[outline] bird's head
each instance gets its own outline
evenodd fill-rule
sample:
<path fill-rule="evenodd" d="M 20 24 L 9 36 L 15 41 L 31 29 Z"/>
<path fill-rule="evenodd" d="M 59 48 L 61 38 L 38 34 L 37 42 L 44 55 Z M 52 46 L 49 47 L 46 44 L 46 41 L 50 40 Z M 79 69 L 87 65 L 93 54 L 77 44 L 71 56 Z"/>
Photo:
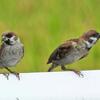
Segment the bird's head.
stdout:
<path fill-rule="evenodd" d="M 83 34 L 81 38 L 85 41 L 89 49 L 90 48 L 97 42 L 98 39 L 99 41 L 100 38 L 100 33 L 99 33 L 94 30 L 89 30 L 89 31 L 84 34 Z"/>
<path fill-rule="evenodd" d="M 2 42 L 8 45 L 13 45 L 21 41 L 19 39 L 14 32 L 4 32 L 2 35 Z"/>

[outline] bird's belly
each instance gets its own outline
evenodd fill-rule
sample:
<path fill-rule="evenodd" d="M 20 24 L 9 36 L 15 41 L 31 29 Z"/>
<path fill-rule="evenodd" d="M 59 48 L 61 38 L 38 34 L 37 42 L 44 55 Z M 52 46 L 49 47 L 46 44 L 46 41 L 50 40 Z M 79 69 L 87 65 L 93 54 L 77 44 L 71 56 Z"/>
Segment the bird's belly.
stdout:
<path fill-rule="evenodd" d="M 56 62 L 58 65 L 63 65 L 70 64 L 78 60 L 83 57 L 83 56 L 87 54 L 87 50 L 84 49 L 82 50 L 77 51 L 79 50 L 75 50 L 69 54 L 65 55 L 66 56 L 62 59 Z"/>
<path fill-rule="evenodd" d="M 1 66 L 0 67 L 10 67 L 15 66 L 18 62 L 19 60 L 15 58 L 10 58 L 12 59 L 7 59 L 1 62 L 0 63 Z"/>
<path fill-rule="evenodd" d="M 21 59 L 23 55 L 22 52 L 21 48 L 16 48 L 15 50 L 13 46 L 13 48 L 11 47 L 8 48 L 3 51 L 5 53 L 2 53 L 0 60 L 0 67 L 11 67 L 16 65 Z"/>

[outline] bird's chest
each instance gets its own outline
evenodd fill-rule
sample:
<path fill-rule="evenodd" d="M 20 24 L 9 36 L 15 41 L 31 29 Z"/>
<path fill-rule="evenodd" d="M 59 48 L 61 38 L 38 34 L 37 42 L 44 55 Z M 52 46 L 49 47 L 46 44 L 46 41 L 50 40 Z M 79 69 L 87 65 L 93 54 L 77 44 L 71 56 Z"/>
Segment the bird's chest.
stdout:
<path fill-rule="evenodd" d="M 21 47 L 17 46 L 7 46 L 9 47 L 5 47 L 2 51 L 1 55 L 0 56 L 0 64 L 3 66 L 12 66 L 16 65 L 19 60 L 21 59 L 22 55 L 22 51 Z"/>
<path fill-rule="evenodd" d="M 3 50 L 2 55 L 4 57 L 16 58 L 16 57 L 20 55 L 20 48 L 17 46 L 11 46 L 7 47 Z"/>

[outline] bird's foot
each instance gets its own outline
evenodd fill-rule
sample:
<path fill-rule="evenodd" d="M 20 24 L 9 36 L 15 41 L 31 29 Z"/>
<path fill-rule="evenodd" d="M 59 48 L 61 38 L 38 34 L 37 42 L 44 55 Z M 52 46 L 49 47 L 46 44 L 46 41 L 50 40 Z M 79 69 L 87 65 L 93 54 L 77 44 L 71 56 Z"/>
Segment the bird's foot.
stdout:
<path fill-rule="evenodd" d="M 80 77 L 84 78 L 83 77 L 85 76 L 81 73 L 82 72 L 74 69 L 66 69 L 66 67 L 65 66 L 61 66 L 61 69 L 64 71 L 72 71 Z"/>
<path fill-rule="evenodd" d="M 78 76 L 83 78 L 85 76 L 80 72 L 82 71 L 73 70 L 74 73 L 78 75 Z"/>
<path fill-rule="evenodd" d="M 18 79 L 19 81 L 20 79 L 19 73 L 15 72 L 12 72 L 12 74 L 16 76 Z"/>
<path fill-rule="evenodd" d="M 9 73 L 2 73 L 7 79 L 8 81 L 9 79 Z"/>

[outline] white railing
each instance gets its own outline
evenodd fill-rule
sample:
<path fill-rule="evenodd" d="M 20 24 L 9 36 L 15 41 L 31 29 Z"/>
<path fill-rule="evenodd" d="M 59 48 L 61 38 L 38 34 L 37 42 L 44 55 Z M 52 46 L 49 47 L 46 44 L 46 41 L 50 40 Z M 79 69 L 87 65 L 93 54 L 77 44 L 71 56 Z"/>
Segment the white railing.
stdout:
<path fill-rule="evenodd" d="M 93 71 L 82 71 L 83 75 L 84 73 L 84 78 L 79 77 L 75 74 L 72 72 L 59 72 L 35 73 L 21 73 L 20 76 L 21 79 L 19 81 L 15 76 L 11 75 L 9 76 L 9 80 L 8 80 L 2 75 L 0 75 L 0 100 L 100 100 L 100 70 L 97 70 Z"/>

